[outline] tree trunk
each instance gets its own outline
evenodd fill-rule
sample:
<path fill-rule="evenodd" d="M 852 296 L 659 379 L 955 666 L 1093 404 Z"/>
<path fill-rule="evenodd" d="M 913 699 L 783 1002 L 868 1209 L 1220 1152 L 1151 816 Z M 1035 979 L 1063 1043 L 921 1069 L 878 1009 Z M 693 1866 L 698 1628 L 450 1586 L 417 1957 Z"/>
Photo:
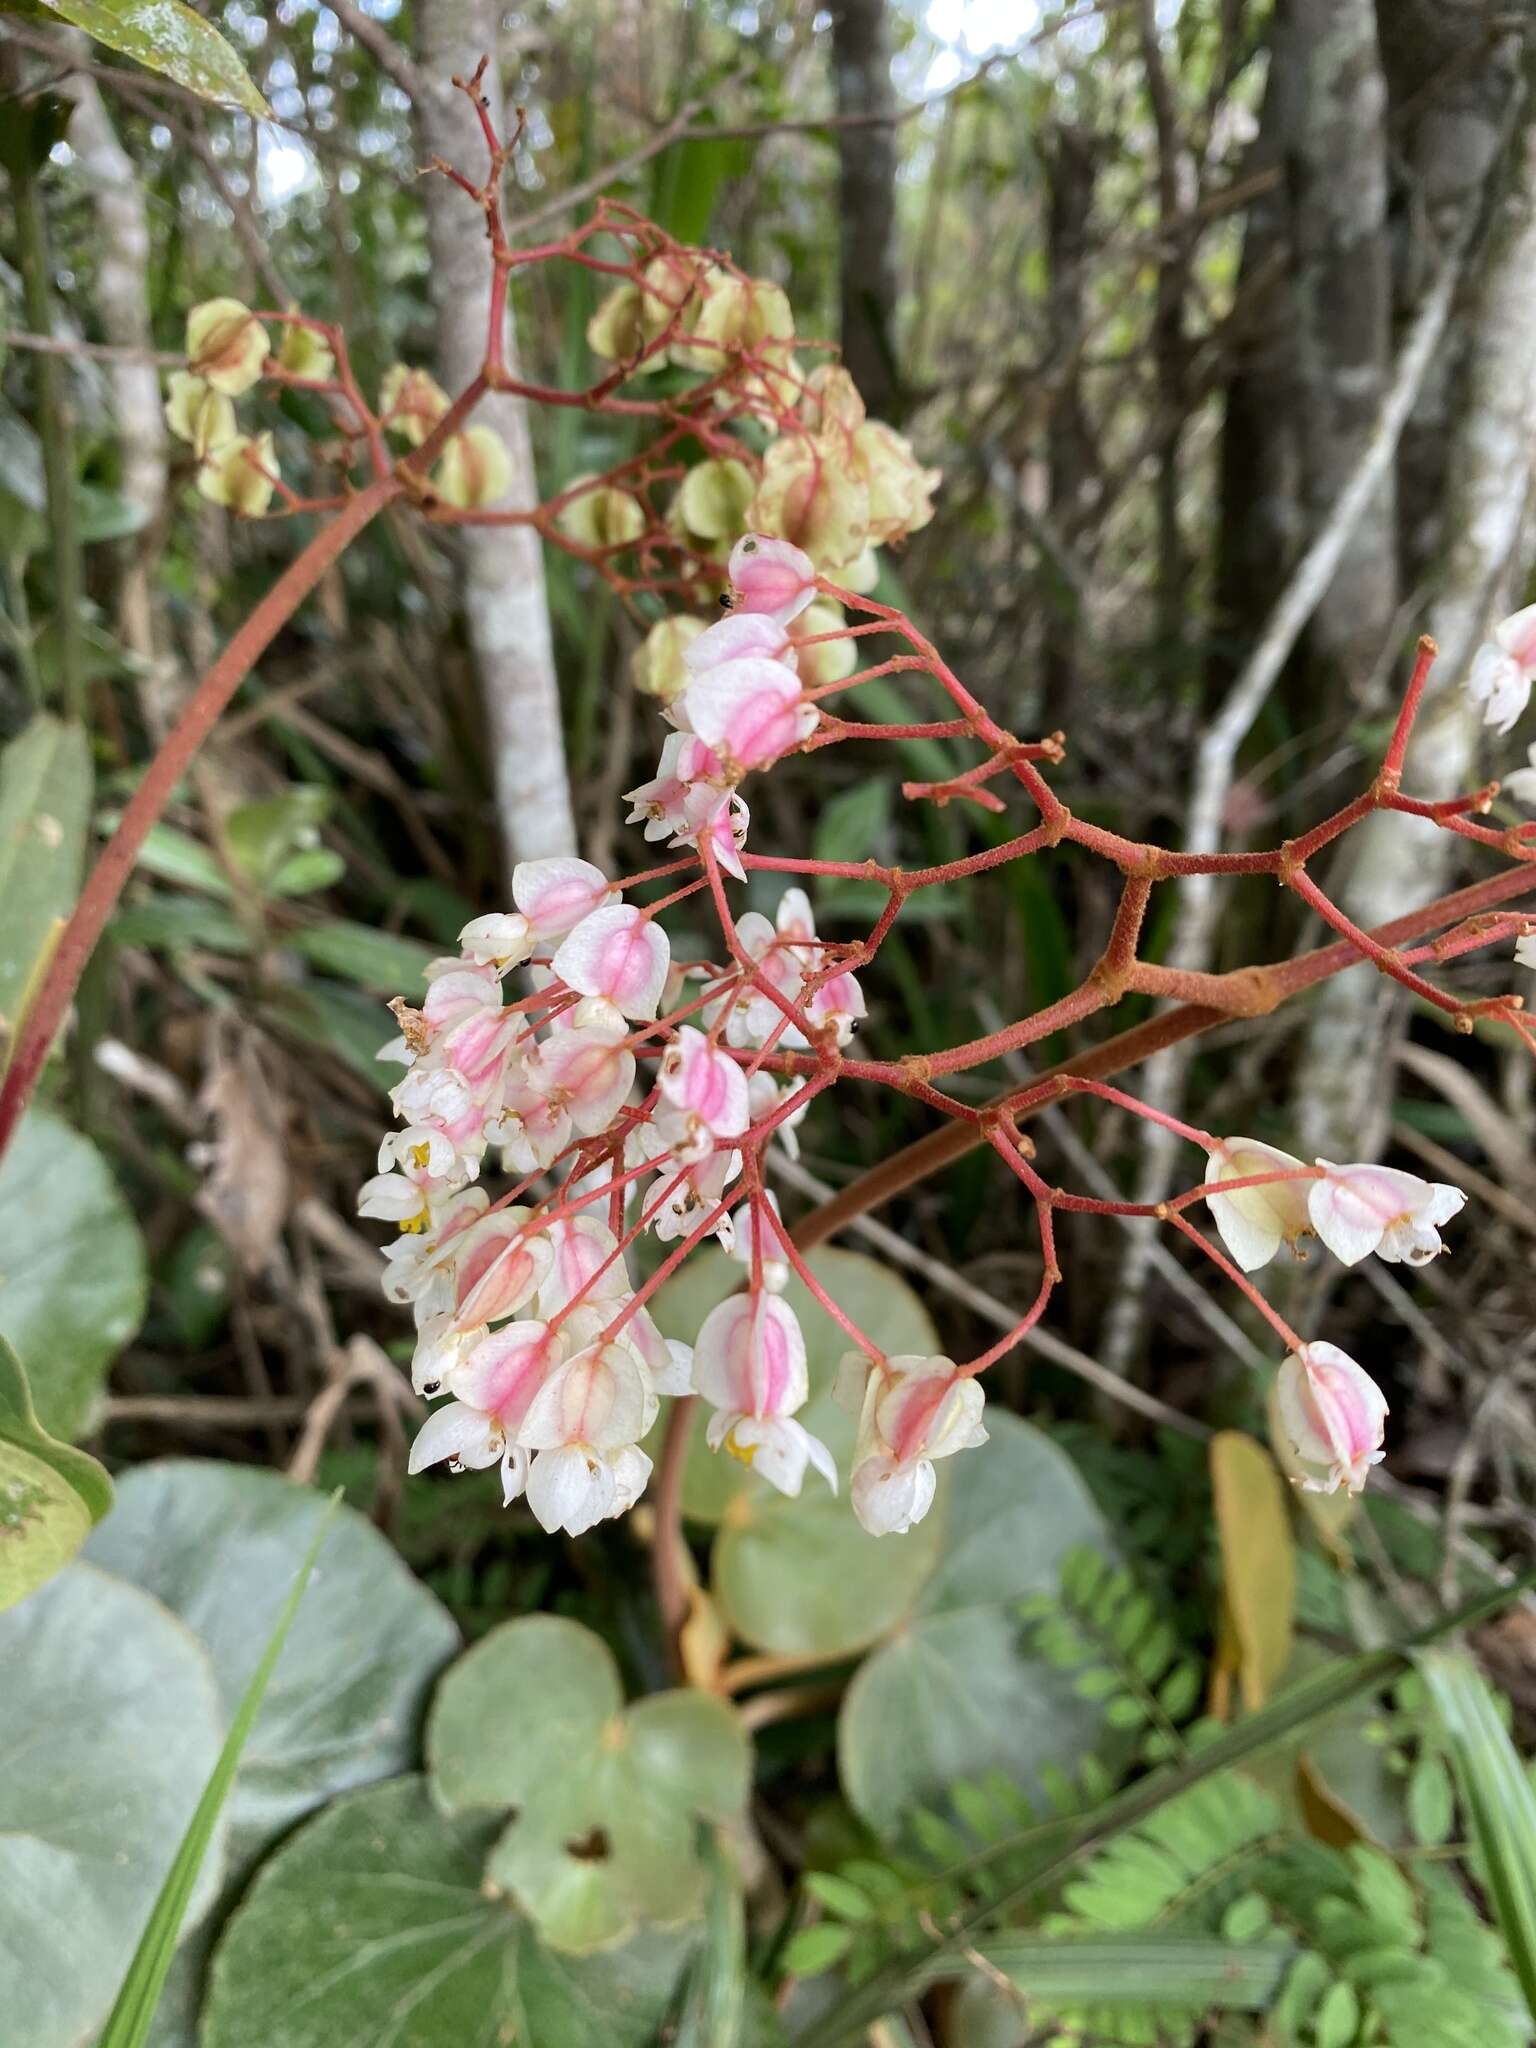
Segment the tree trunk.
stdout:
<path fill-rule="evenodd" d="M 1432 535 L 1446 536 L 1438 589 L 1423 624 L 1441 646 L 1405 768 L 1404 789 L 1427 799 L 1446 798 L 1476 783 L 1479 721 L 1462 688 L 1471 655 L 1495 618 L 1516 604 L 1533 553 L 1527 529 L 1536 421 L 1536 363 L 1529 341 L 1536 291 L 1536 132 L 1527 128 L 1511 193 L 1484 261 L 1479 301 L 1458 324 L 1465 360 L 1453 384 L 1444 371 L 1408 457 L 1414 492 L 1404 551 L 1415 561 Z M 1396 985 L 1379 977 L 1341 976 L 1319 995 L 1298 1076 L 1297 1123 L 1306 1146 L 1330 1155 L 1370 1156 L 1384 1141 L 1388 1099 L 1383 1070 L 1405 1014 Z M 1415 212 L 1429 262 L 1442 261 L 1485 204 L 1489 174 L 1499 161 L 1518 73 L 1518 37 L 1490 39 L 1472 80 L 1450 67 L 1444 99 L 1437 89 L 1410 141 L 1418 171 Z M 1399 815 L 1367 819 L 1341 850 L 1347 879 L 1333 893 L 1354 921 L 1369 926 L 1432 899 L 1448 885 L 1455 844 L 1448 835 Z M 1450 49 L 1433 40 L 1412 45 L 1419 62 L 1407 66 L 1398 46 L 1399 77 L 1410 96 L 1425 89 L 1424 56 L 1446 64 Z M 1452 388 L 1462 397 L 1459 433 L 1448 435 L 1444 413 Z M 1446 8 L 1466 36 L 1468 6 Z M 1439 34 L 1450 33 L 1442 16 L 1422 16 Z M 1394 23 L 1401 36 L 1410 25 L 1406 6 Z M 1480 4 L 1485 30 L 1491 10 Z"/>
<path fill-rule="evenodd" d="M 1180 210 L 1179 170 L 1181 151 L 1177 105 L 1164 61 L 1155 0 L 1141 0 L 1140 41 L 1155 132 L 1160 233 L 1157 279 L 1151 338 L 1156 377 L 1158 440 L 1158 471 L 1155 492 L 1157 544 L 1157 586 L 1158 658 L 1164 672 L 1176 686 L 1181 676 L 1186 626 L 1187 563 L 1180 522 L 1181 450 L 1185 420 L 1186 348 L 1184 330 L 1184 301 L 1188 280 L 1188 245 L 1177 224 Z"/>
<path fill-rule="evenodd" d="M 166 489 L 167 443 L 159 370 L 147 359 L 141 362 L 115 360 L 106 367 L 121 449 L 120 493 L 140 518 L 139 531 L 124 544 L 118 623 L 125 645 L 144 665 L 143 699 L 150 727 L 163 731 L 179 709 L 178 694 L 158 631 L 151 572 Z M 67 133 L 89 192 L 96 228 L 95 302 L 107 340 L 116 347 L 149 352 L 154 344 L 149 303 L 150 237 L 143 189 L 135 166 L 123 148 L 94 79 L 83 70 L 70 76 L 65 89 L 75 105 Z M 84 37 L 70 39 L 83 52 Z"/>
<path fill-rule="evenodd" d="M 831 11 L 837 111 L 854 123 L 840 130 L 840 265 L 842 356 L 873 417 L 899 417 L 901 391 L 894 350 L 893 324 L 897 296 L 895 234 L 896 138 L 889 30 L 885 0 L 835 0 Z"/>
<path fill-rule="evenodd" d="M 1289 0 L 1280 19 L 1275 58 L 1278 88 L 1285 97 L 1286 178 L 1297 306 L 1297 362 L 1303 489 L 1309 529 L 1321 524 L 1372 433 L 1390 374 L 1392 299 L 1387 217 L 1386 89 L 1377 42 L 1375 0 Z M 1307 642 L 1325 687 L 1339 684 L 1358 697 L 1376 669 L 1391 637 L 1398 606 L 1395 497 L 1390 472 L 1358 525 L 1311 625 Z"/>
<path fill-rule="evenodd" d="M 464 528 L 461 538 L 462 585 L 469 639 L 478 674 L 492 758 L 492 777 L 506 862 L 574 852 L 576 845 L 540 540 L 527 528 Z M 451 86 L 454 74 L 467 78 L 483 55 L 493 58 L 483 84 L 498 133 L 504 132 L 505 113 L 495 61 L 498 8 L 488 0 L 435 0 L 416 9 L 416 127 L 423 160 L 437 156 L 479 179 L 485 172 L 485 147 L 468 98 Z M 489 307 L 490 266 L 483 218 L 470 200 L 444 177 L 431 176 L 420 185 L 427 209 L 439 372 L 452 395 L 469 383 L 481 368 Z M 530 508 L 538 499 L 525 405 L 515 397 L 493 393 L 477 410 L 475 422 L 495 428 L 507 445 L 513 480 L 505 505 Z M 519 368 L 510 320 L 505 359 L 514 376 Z"/>
<path fill-rule="evenodd" d="M 1077 557 L 1091 504 L 1096 467 L 1094 445 L 1084 405 L 1081 368 L 1091 217 L 1097 171 L 1095 138 L 1089 130 L 1064 125 L 1055 129 L 1041 153 L 1048 182 L 1047 235 L 1050 404 L 1046 435 L 1050 522 L 1069 555 Z M 1041 729 L 1048 732 L 1069 723 L 1076 698 L 1081 652 L 1082 593 L 1044 557 L 1041 568 L 1047 579 L 1041 649 L 1043 700 Z"/>
<path fill-rule="evenodd" d="M 1235 356 L 1227 379 L 1219 459 L 1219 500 L 1212 624 L 1205 685 L 1208 701 L 1218 703 L 1247 660 L 1270 613 L 1274 597 L 1305 542 L 1298 458 L 1291 426 L 1297 410 L 1294 308 L 1287 278 L 1286 206 L 1278 185 L 1260 193 L 1246 213 L 1236 295 Z M 1285 138 L 1281 129 L 1291 97 L 1280 82 L 1281 63 L 1272 58 L 1257 137 L 1244 165 L 1244 177 L 1283 172 Z"/>

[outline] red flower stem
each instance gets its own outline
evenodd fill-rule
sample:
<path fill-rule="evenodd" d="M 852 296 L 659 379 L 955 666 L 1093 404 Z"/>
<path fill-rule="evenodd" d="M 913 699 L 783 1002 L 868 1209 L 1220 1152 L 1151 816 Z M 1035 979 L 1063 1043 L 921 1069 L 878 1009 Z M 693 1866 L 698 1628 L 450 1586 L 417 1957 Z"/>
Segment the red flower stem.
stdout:
<path fill-rule="evenodd" d="M 176 786 L 233 695 L 274 638 L 347 547 L 386 506 L 402 495 L 402 482 L 392 473 L 363 488 L 331 523 L 319 531 L 273 585 L 201 679 L 181 715 L 150 764 L 89 875 L 34 999 L 21 1023 L 0 1093 L 0 1156 L 14 1134 L 88 961 L 148 834 L 165 809 Z"/>
<path fill-rule="evenodd" d="M 1259 1291 L 1240 1270 L 1178 1211 L 1168 1211 L 1168 1220 L 1207 1256 L 1260 1312 L 1284 1340 L 1289 1350 L 1300 1351 L 1303 1342 L 1282 1316 L 1267 1302 Z"/>

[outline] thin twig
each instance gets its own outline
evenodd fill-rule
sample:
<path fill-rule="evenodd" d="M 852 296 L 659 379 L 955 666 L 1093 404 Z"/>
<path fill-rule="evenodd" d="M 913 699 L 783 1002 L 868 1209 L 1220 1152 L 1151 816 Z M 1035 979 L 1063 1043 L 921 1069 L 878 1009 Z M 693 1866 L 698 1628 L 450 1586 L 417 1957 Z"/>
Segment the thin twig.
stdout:
<path fill-rule="evenodd" d="M 1180 1433 L 1204 1441 L 1212 1432 L 1204 1425 L 1102 1367 L 1098 1362 L 1047 1330 L 1035 1326 L 1020 1341 L 1046 1359 L 1081 1378 L 1111 1398 Z M 1001 1330 L 1015 1330 L 1020 1320 L 1019 1313 L 870 1217 L 858 1216 L 849 1226 L 894 1262 L 922 1275 L 928 1283 L 963 1304 L 988 1324 Z M 836 1191 L 804 1167 L 779 1155 L 771 1159 L 771 1172 L 799 1191 L 819 1201 L 829 1201 Z"/>

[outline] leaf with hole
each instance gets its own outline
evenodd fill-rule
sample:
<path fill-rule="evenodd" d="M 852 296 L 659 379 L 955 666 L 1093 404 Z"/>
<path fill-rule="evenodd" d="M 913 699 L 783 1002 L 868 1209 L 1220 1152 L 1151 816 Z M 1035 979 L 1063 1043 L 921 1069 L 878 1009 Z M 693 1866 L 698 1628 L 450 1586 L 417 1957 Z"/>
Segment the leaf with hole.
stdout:
<path fill-rule="evenodd" d="M 740 1818 L 750 1779 L 750 1747 L 734 1709 L 717 1696 L 685 1689 L 655 1694 L 626 1707 L 616 1662 L 600 1638 L 571 1620 L 542 1614 L 511 1621 L 491 1631 L 452 1668 L 438 1690 L 428 1725 L 427 1754 L 433 1795 L 446 1813 L 499 1809 L 503 1818 L 485 1870 L 491 1882 L 512 1895 L 552 1946 L 577 1954 L 626 1940 L 642 1925 L 679 1926 L 699 1917 L 708 1891 L 697 1839 L 698 1822 L 724 1824 Z"/>
<path fill-rule="evenodd" d="M 307 1823 L 266 1860 L 230 1922 L 214 1956 L 200 2048 L 337 2048 L 340 2043 L 388 2044 L 388 2048 L 559 2048 L 586 2042 L 606 2048 L 643 2048 L 655 2039 L 692 1940 L 648 1933 L 605 1955 L 579 1959 L 550 1952 L 512 1901 L 486 1888 L 483 1870 L 504 1822 L 487 1813 L 441 1814 L 416 1776 L 343 1797 Z"/>

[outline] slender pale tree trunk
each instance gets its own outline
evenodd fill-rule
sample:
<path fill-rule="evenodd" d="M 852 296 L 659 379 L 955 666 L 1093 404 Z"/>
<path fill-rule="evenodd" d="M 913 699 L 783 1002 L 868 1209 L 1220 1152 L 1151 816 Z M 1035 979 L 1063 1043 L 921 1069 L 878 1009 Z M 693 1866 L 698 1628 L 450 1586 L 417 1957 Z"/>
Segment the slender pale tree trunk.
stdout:
<path fill-rule="evenodd" d="M 1387 227 L 1387 95 L 1377 37 L 1375 0 L 1286 0 L 1275 56 L 1278 81 L 1287 98 L 1286 180 L 1298 311 L 1296 343 L 1303 486 L 1309 530 L 1321 525 L 1373 432 L 1391 371 L 1392 282 Z M 1315 672 L 1327 683 L 1358 693 L 1376 668 L 1393 628 L 1398 606 L 1395 495 L 1390 468 L 1356 527 L 1310 625 L 1308 642 Z"/>
<path fill-rule="evenodd" d="M 1054 129 L 1041 151 L 1048 184 L 1046 244 L 1049 273 L 1049 345 L 1052 367 L 1047 449 L 1050 522 L 1069 553 L 1079 560 L 1095 474 L 1095 451 L 1083 396 L 1081 364 L 1092 209 L 1096 178 L 1096 139 L 1088 129 L 1062 125 Z M 1048 732 L 1069 722 L 1077 692 L 1081 653 L 1081 613 L 1086 595 L 1046 563 L 1050 578 L 1041 647 L 1043 701 L 1042 729 Z"/>
<path fill-rule="evenodd" d="M 1281 234 L 1292 286 L 1291 365 L 1279 371 L 1294 392 L 1303 522 L 1312 540 L 1327 531 L 1343 492 L 1379 434 L 1390 375 L 1391 286 L 1386 224 L 1386 93 L 1377 42 L 1374 0 L 1282 0 L 1275 15 L 1267 116 L 1284 175 Z M 1390 461 L 1384 461 L 1368 496 L 1354 510 L 1327 573 L 1307 599 L 1309 667 L 1333 685 L 1359 689 L 1379 659 L 1396 612 L 1396 532 Z M 1278 661 L 1245 669 L 1202 744 L 1186 827 L 1186 846 L 1204 852 L 1218 846 L 1239 744 L 1253 724 L 1294 640 L 1294 621 Z M 1109 1368 L 1123 1372 L 1141 1348 L 1153 1226 L 1130 1230 L 1120 1284 L 1107 1316 L 1102 1351 Z M 1217 933 L 1217 887 L 1207 878 L 1191 878 L 1183 886 L 1169 964 L 1191 972 L 1210 969 Z M 1145 1126 L 1136 1200 L 1153 1203 L 1165 1193 L 1179 1141 L 1159 1125 Z M 1190 1053 L 1176 1047 L 1148 1063 L 1146 1099 L 1176 1114 L 1182 1104 Z M 1270 602 L 1280 592 L 1279 574 L 1265 579 Z M 1216 747 L 1229 718 L 1234 732 Z"/>
<path fill-rule="evenodd" d="M 1458 350 L 1430 391 L 1407 456 L 1411 498 L 1403 536 L 1408 560 L 1422 564 L 1431 537 L 1442 543 L 1436 587 L 1422 625 L 1441 645 L 1404 773 L 1408 793 L 1434 799 L 1471 787 L 1478 777 L 1478 720 L 1461 687 L 1472 653 L 1494 618 L 1514 605 L 1533 557 L 1528 521 L 1536 427 L 1536 359 L 1529 338 L 1536 308 L 1536 144 L 1528 121 L 1506 199 L 1494 217 L 1476 298 L 1457 325 Z M 1494 14 L 1486 0 L 1452 0 L 1433 11 L 1408 0 L 1400 11 L 1386 10 L 1395 93 L 1424 110 L 1407 137 L 1416 239 L 1407 260 L 1419 271 L 1464 237 L 1487 205 L 1489 178 L 1509 137 L 1512 96 L 1518 88 L 1519 38 L 1489 34 Z M 1296 1081 L 1298 1133 L 1309 1150 L 1369 1157 L 1384 1143 L 1389 1110 L 1386 1067 L 1406 1014 L 1395 984 L 1378 977 L 1346 976 L 1319 994 Z M 1369 925 L 1431 900 L 1448 885 L 1454 842 L 1394 813 L 1367 820 L 1343 847 L 1344 880 L 1332 891 L 1353 920 Z M 1481 48 L 1480 62 L 1457 70 L 1449 59 Z"/>
<path fill-rule="evenodd" d="M 872 415 L 889 418 L 899 413 L 901 394 L 894 350 L 893 322 L 897 295 L 895 236 L 896 132 L 892 118 L 896 110 L 886 0 L 832 0 L 833 51 L 838 112 L 855 123 L 840 131 L 840 268 L 842 355 Z"/>
<path fill-rule="evenodd" d="M 135 166 L 122 146 L 94 78 L 82 71 L 71 76 L 66 88 L 74 104 L 68 136 L 89 191 L 95 224 L 96 265 L 94 299 L 108 341 L 121 348 L 149 351 L 153 343 L 148 294 L 150 239 L 143 189 Z M 163 683 L 150 571 L 166 489 L 167 441 L 158 371 L 152 361 L 112 361 L 107 371 L 121 448 L 120 492 L 141 520 L 139 531 L 125 546 L 125 565 L 119 592 L 120 624 L 124 642 L 148 668 L 150 709 Z"/>
<path fill-rule="evenodd" d="M 527 528 L 464 529 L 461 538 L 462 583 L 468 634 L 480 684 L 503 849 L 508 868 L 519 860 L 572 852 L 576 845 L 540 540 Z M 423 160 L 437 156 L 479 179 L 485 168 L 485 146 L 468 99 L 450 83 L 455 74 L 468 78 L 483 55 L 493 58 L 484 82 L 498 134 L 505 132 L 505 114 L 495 60 L 498 8 L 487 0 L 433 0 L 415 9 L 415 122 Z M 483 218 L 466 196 L 443 177 L 429 177 L 420 186 L 427 209 L 439 371 L 450 392 L 466 386 L 481 367 L 488 319 L 490 270 Z M 475 419 L 502 435 L 510 458 L 513 478 L 506 505 L 535 505 L 538 495 L 525 404 L 497 393 L 482 403 Z M 508 331 L 505 360 L 515 375 L 518 362 L 515 335 Z"/>

